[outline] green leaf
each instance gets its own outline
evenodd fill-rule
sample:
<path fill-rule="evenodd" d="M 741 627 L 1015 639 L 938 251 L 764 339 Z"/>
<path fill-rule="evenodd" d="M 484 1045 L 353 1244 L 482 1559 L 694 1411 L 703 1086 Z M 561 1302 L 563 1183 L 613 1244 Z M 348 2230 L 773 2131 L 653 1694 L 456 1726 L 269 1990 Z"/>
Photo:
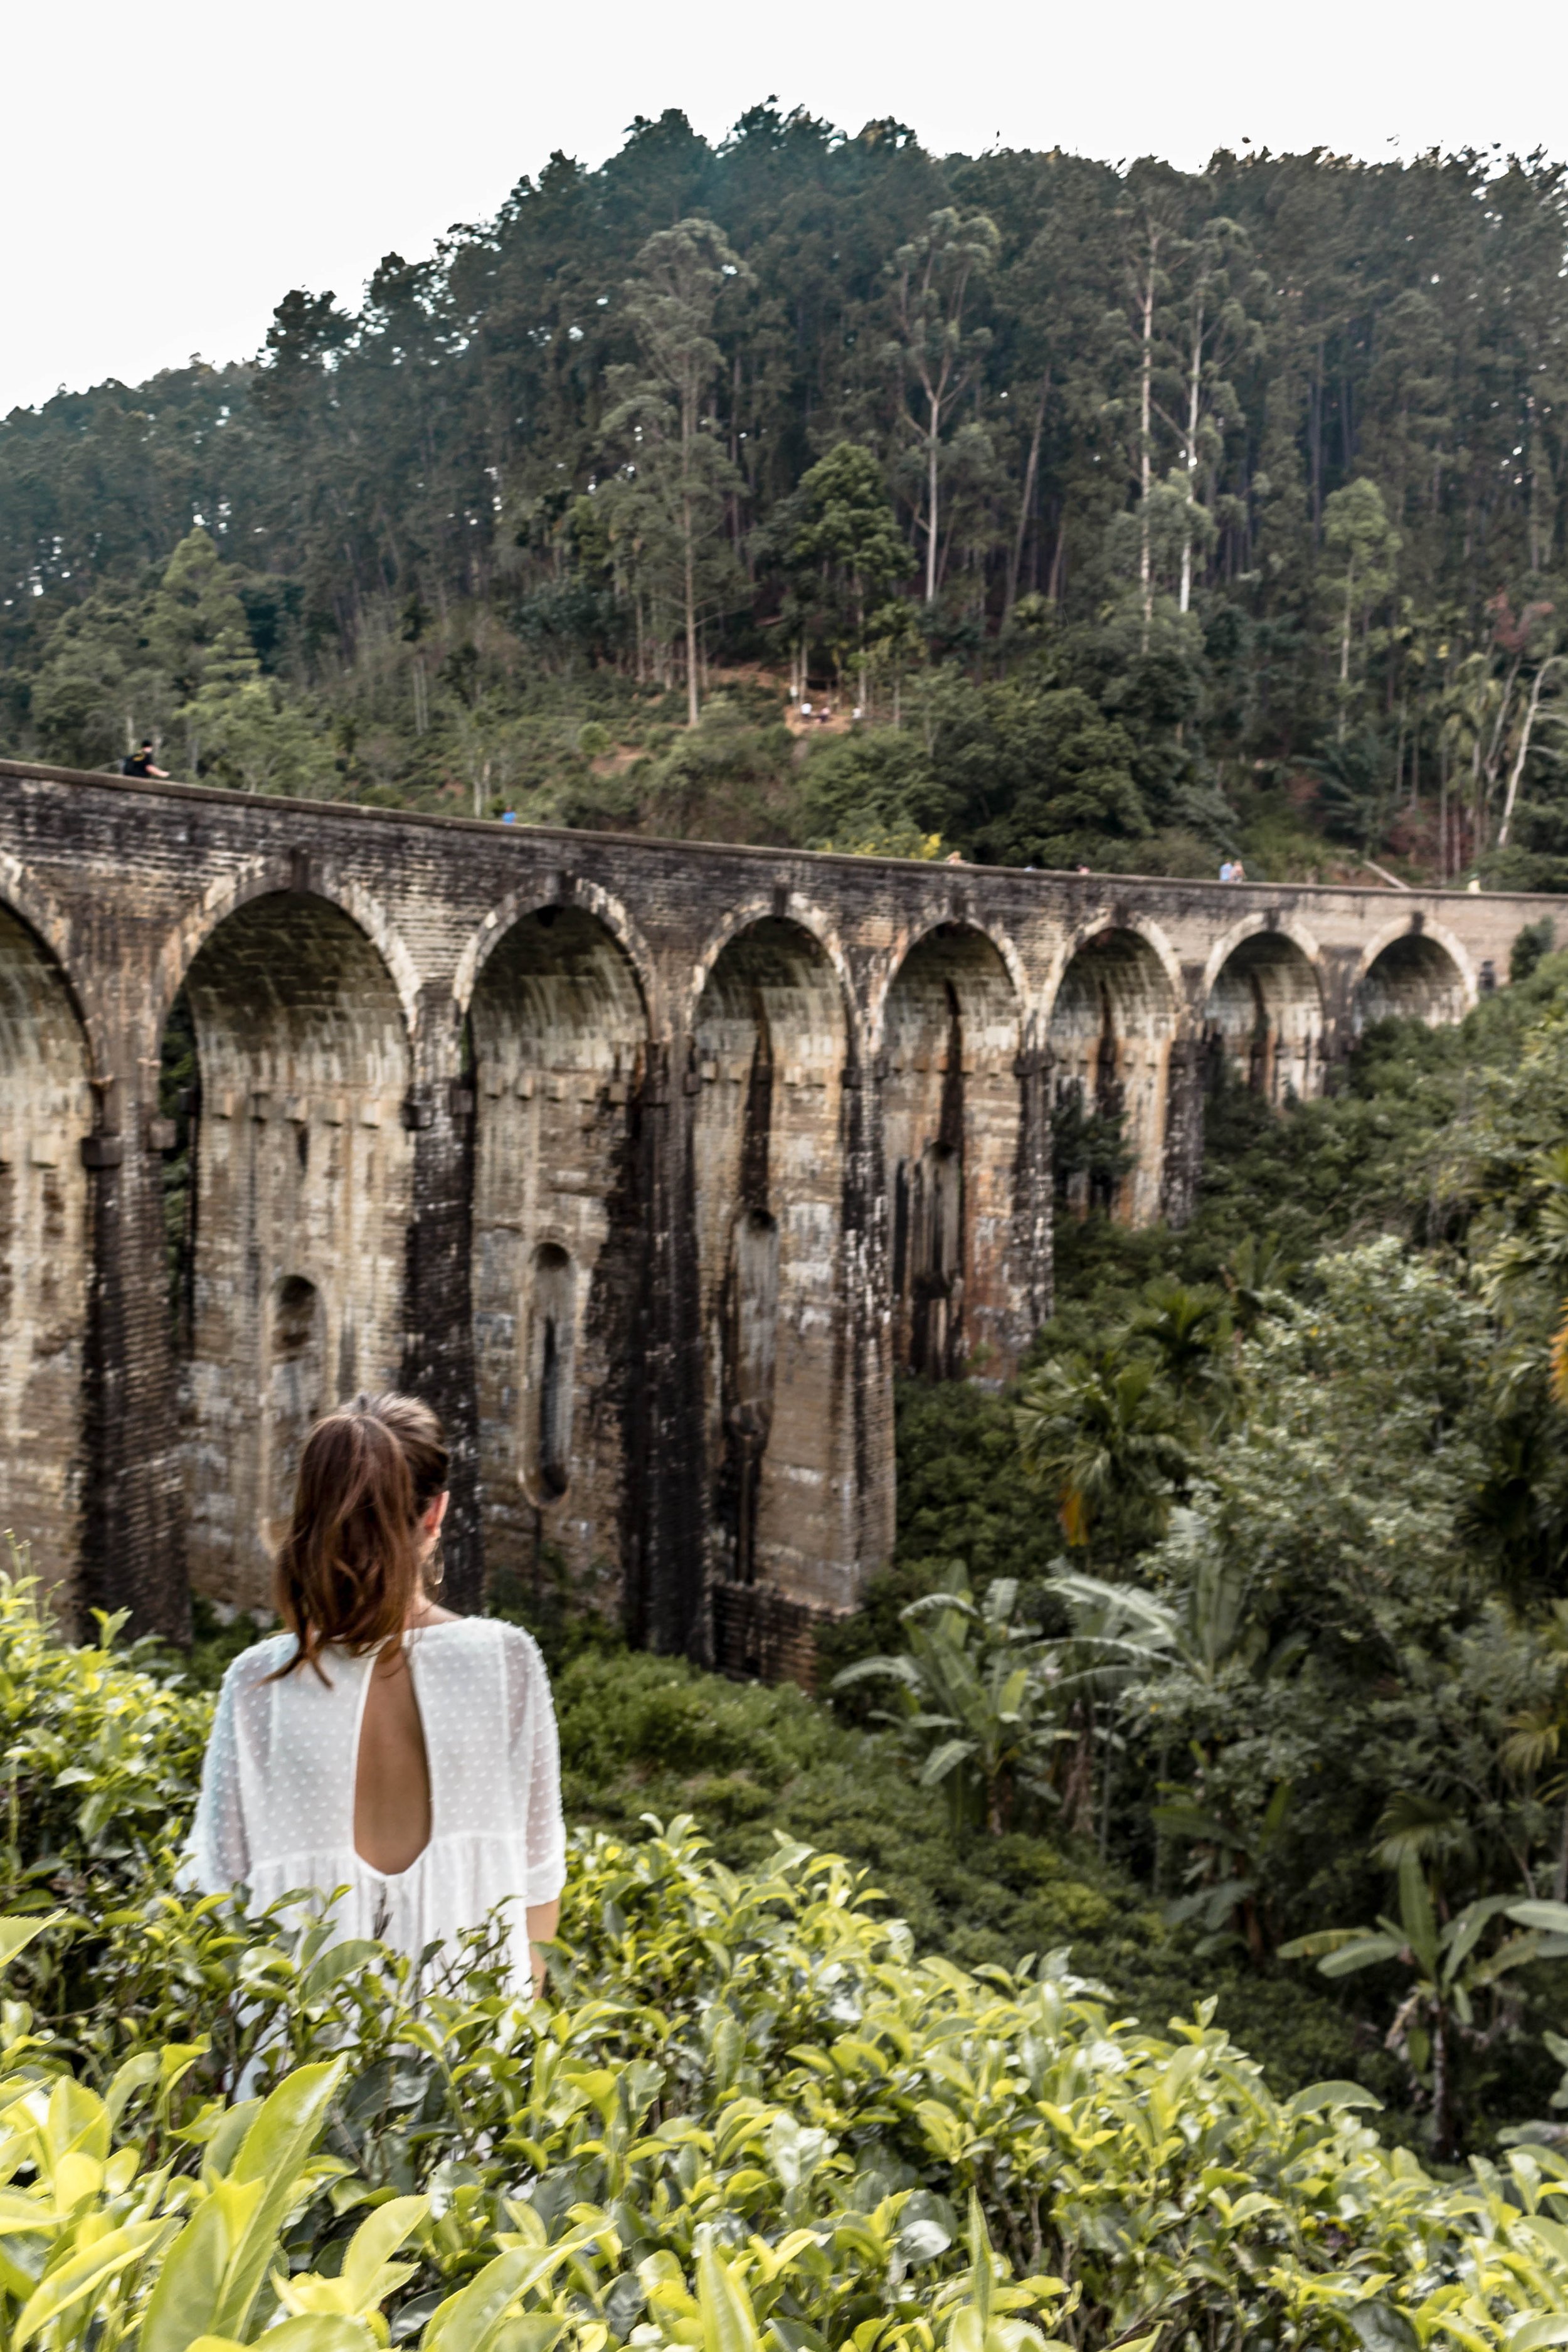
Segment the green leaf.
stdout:
<path fill-rule="evenodd" d="M 294 2316 L 266 2331 L 263 2340 L 268 2352 L 376 2352 L 375 2340 L 363 2322 L 340 2314 L 310 2314 Z"/>
<path fill-rule="evenodd" d="M 167 2223 L 153 2220 L 114 2231 L 74 2254 L 43 2280 L 21 2309 L 10 2339 L 11 2352 L 21 2352 L 33 2337 L 85 2298 L 98 2296 L 115 2276 L 135 2261 L 166 2231 Z"/>
<path fill-rule="evenodd" d="M 0 1969 L 10 1964 L 35 1937 L 58 1923 L 65 1915 L 58 1911 L 43 1917 L 0 1916 Z"/>
<path fill-rule="evenodd" d="M 1409 2316 L 1401 2309 L 1377 2297 L 1351 2305 L 1344 2314 L 1365 2352 L 1419 2352 L 1419 2336 Z"/>
<path fill-rule="evenodd" d="M 868 1679 L 893 1679 L 911 1687 L 917 1687 L 920 1678 L 911 1660 L 905 1655 L 872 1657 L 857 1662 L 836 1675 L 830 1685 L 833 1690 L 845 1689 Z"/>
<path fill-rule="evenodd" d="M 1543 2352 L 1543 2347 L 1568 2345 L 1568 2315 L 1547 2315 L 1525 2321 L 1509 2331 L 1506 2341 L 1509 2352 Z"/>
<path fill-rule="evenodd" d="M 1568 2263 L 1568 2225 L 1541 2214 L 1533 2214 L 1521 2217 L 1516 2226 L 1521 2231 L 1538 2238 L 1560 2262 Z"/>
<path fill-rule="evenodd" d="M 1568 1903 L 1530 1900 L 1508 1905 L 1507 1916 L 1519 1926 L 1550 1934 L 1568 1935 Z"/>
<path fill-rule="evenodd" d="M 370 2292 L 389 2260 L 430 2212 L 430 2200 L 423 2195 L 395 2199 L 375 2210 L 354 2233 L 343 2259 L 340 2276 L 358 2310 L 374 2299 Z"/>
<path fill-rule="evenodd" d="M 1452 1982 L 1494 1916 L 1507 1908 L 1507 1897 L 1493 1897 L 1472 1903 L 1465 1907 L 1444 1931 L 1442 1939 L 1446 1946 L 1443 1968 L 1445 1980 Z"/>
<path fill-rule="evenodd" d="M 214 2195 L 200 2205 L 167 2251 L 143 2320 L 139 2352 L 184 2352 L 197 2336 L 221 2332 L 215 2326 L 230 2250 L 228 2227 L 221 2201 Z"/>
<path fill-rule="evenodd" d="M 351 1938 L 330 1946 L 312 1964 L 300 1982 L 296 1997 L 300 2003 L 317 2002 L 347 1977 L 358 1974 L 379 1962 L 383 1948 L 370 1939 Z"/>
<path fill-rule="evenodd" d="M 974 1743 L 969 1740 L 952 1739 L 942 1743 L 925 1758 L 919 1775 L 919 1785 L 925 1787 L 934 1786 L 975 1752 Z"/>
<path fill-rule="evenodd" d="M 542 2252 L 531 2245 L 509 2250 L 497 2257 L 434 2315 L 424 2337 L 425 2352 L 439 2343 L 441 2352 L 489 2352 L 512 2303 L 547 2276 L 583 2239 L 576 2235 Z"/>
<path fill-rule="evenodd" d="M 1389 1935 L 1365 1937 L 1329 1953 L 1319 1961 L 1319 1971 L 1326 1977 L 1336 1978 L 1398 1957 L 1405 1947 L 1398 1937 Z"/>
<path fill-rule="evenodd" d="M 296 2069 L 268 2095 L 247 2133 L 228 2178 L 238 2185 L 262 2181 L 263 2192 L 230 2255 L 213 2332 L 242 2336 L 257 2294 L 270 2265 L 277 2235 L 296 2198 L 298 2179 L 324 2125 L 331 2100 L 347 2069 L 347 2058 Z"/>
<path fill-rule="evenodd" d="M 697 2293 L 703 2331 L 704 2352 L 757 2352 L 758 2335 L 753 2313 L 743 2284 L 730 2270 L 709 2238 L 703 2246 L 697 2265 Z"/>
<path fill-rule="evenodd" d="M 551 2352 L 568 2325 L 565 2315 L 536 2312 L 524 2314 L 505 2322 L 495 2339 L 492 2352 Z"/>
<path fill-rule="evenodd" d="M 1289 2113 L 1303 2116 L 1333 2108 L 1382 2110 L 1383 2101 L 1359 2084 L 1347 2081 L 1331 2080 L 1309 2085 L 1293 2096 L 1289 2102 Z"/>
<path fill-rule="evenodd" d="M 1401 1855 L 1398 1871 L 1401 1923 L 1405 1937 L 1427 1979 L 1436 1979 L 1438 1966 L 1438 1947 L 1436 1923 L 1425 1870 L 1416 1853 L 1408 1851 Z"/>

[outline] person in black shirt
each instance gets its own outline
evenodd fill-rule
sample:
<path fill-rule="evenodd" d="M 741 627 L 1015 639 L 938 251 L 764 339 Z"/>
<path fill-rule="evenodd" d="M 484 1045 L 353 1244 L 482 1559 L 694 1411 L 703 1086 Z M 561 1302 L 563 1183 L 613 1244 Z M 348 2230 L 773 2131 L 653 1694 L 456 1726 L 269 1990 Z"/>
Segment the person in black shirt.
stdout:
<path fill-rule="evenodd" d="M 153 739 L 144 739 L 139 751 L 127 755 L 121 764 L 121 772 L 125 777 L 167 780 L 168 772 L 154 764 Z"/>

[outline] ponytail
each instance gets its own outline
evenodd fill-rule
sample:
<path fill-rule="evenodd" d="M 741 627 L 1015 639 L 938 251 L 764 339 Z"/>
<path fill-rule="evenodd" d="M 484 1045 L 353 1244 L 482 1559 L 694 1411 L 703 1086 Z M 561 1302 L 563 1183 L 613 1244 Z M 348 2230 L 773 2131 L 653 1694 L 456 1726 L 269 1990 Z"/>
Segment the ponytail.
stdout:
<path fill-rule="evenodd" d="M 298 1643 L 297 1654 L 277 1678 L 309 1664 L 324 1681 L 319 1652 L 329 1644 L 360 1655 L 402 1633 L 420 1589 L 419 1520 L 444 1487 L 449 1457 L 438 1422 L 429 1409 L 412 1398 L 363 1395 L 314 1424 L 302 1452 L 292 1518 L 277 1557 L 273 1593 L 279 1614 Z"/>

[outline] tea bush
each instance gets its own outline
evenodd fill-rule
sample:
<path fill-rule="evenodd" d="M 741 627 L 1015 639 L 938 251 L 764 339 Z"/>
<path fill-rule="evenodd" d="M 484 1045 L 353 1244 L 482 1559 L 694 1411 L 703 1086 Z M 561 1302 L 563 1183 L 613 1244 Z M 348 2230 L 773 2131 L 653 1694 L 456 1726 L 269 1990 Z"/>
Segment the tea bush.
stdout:
<path fill-rule="evenodd" d="M 1562 2339 L 1568 2284 L 1568 2158 L 1534 2147 L 1447 2184 L 1380 2143 L 1353 2110 L 1367 2095 L 1331 2083 L 1281 2103 L 1203 2011 L 1163 2038 L 1120 2019 L 1055 1956 L 978 1973 L 912 1956 L 907 1929 L 872 1916 L 842 1862 L 781 1843 L 769 1867 L 739 1876 L 711 1861 L 688 1822 L 631 1845 L 604 1833 L 576 1842 L 554 2001 L 511 2000 L 474 1937 L 466 1973 L 417 1993 L 403 1963 L 164 1892 L 108 1924 L 110 1969 L 151 1948 L 189 1973 L 183 2013 L 114 2019 L 124 2044 L 83 2057 L 36 2035 L 25 2006 L 6 2003 L 0 2071 L 0 2330 L 10 2352 L 214 2352 L 265 2336 L 274 2352 L 356 2352 L 415 2339 L 438 2352 L 1090 2352 L 1158 2344 L 1501 2347 L 1524 2352 Z M 226 2009 L 235 2032 L 221 2065 L 212 2034 L 156 2039 L 173 2022 L 215 2027 Z"/>
<path fill-rule="evenodd" d="M 1283 2095 L 1321 2074 L 1353 2076 L 1386 2096 L 1398 2071 L 1312 1984 L 1256 1975 L 1226 1956 L 1195 1960 L 1192 1938 L 1171 1933 L 1148 1898 L 1090 1853 L 1018 1834 L 959 1850 L 947 1832 L 940 1794 L 916 1787 L 889 1743 L 842 1725 L 797 1689 L 738 1686 L 675 1660 L 589 1649 L 556 1676 L 567 1819 L 639 1837 L 645 1814 L 695 1814 L 721 1862 L 735 1871 L 765 1865 L 779 1832 L 860 1864 L 922 1948 L 967 1966 L 1010 1966 L 1021 1952 L 1071 1946 L 1076 1968 L 1110 1986 L 1121 2006 L 1157 2019 L 1217 1996 L 1219 2021 L 1263 2054 L 1271 2087 Z M 48 2018 L 136 2014 L 142 2032 L 177 2034 L 206 1993 L 179 1936 L 166 1962 L 154 1932 L 118 1941 L 109 1962 L 104 1925 L 135 1891 L 167 1890 L 194 1798 L 212 1702 L 193 1671 L 153 1647 L 67 1646 L 51 1638 L 26 1589 L 0 1579 L 0 1697 L 7 1735 L 8 1829 L 0 1851 L 0 1910 L 64 1910 L 79 1923 L 68 1937 L 46 1936 L 15 1963 L 21 1989 Z M 235 1627 L 201 1644 L 221 1668 L 242 1635 Z"/>
<path fill-rule="evenodd" d="M 550 2000 L 513 1998 L 488 1928 L 424 1973 L 369 1942 L 331 1943 L 326 1927 L 180 1891 L 173 1868 L 210 1703 L 102 1646 L 60 1646 L 16 1586 L 0 1588 L 0 1689 L 7 1713 L 6 1904 L 0 1954 L 0 2344 L 10 2352 L 217 2352 L 266 2336 L 272 2352 L 362 2352 L 401 2342 L 451 2352 L 1079 2352 L 1338 2345 L 1401 2352 L 1440 2339 L 1473 2352 L 1530 2352 L 1568 2337 L 1568 2158 L 1540 2140 L 1440 2180 L 1368 2127 L 1366 2090 L 1332 2081 L 1280 2099 L 1202 2004 L 1160 2034 L 1131 2021 L 1057 1948 L 1003 1968 L 926 1955 L 846 1862 L 781 1834 L 744 1869 L 717 1860 L 689 1818 L 576 1833 Z M 797 1694 L 743 1695 L 637 1660 L 640 1694 L 574 1769 L 757 1762 L 787 1774 L 801 1762 L 810 1705 Z M 579 1662 L 580 1703 L 603 1722 L 603 1663 Z M 763 1706 L 773 1748 L 761 1752 L 746 1705 Z"/>

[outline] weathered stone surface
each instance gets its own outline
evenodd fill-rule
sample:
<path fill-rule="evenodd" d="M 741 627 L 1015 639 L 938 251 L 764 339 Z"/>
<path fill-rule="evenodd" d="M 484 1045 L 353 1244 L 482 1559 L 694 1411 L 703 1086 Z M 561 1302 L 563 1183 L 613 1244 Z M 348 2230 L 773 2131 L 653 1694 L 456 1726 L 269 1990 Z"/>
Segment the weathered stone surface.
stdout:
<path fill-rule="evenodd" d="M 1121 1113 L 1130 1169 L 1108 1186 L 1117 1215 L 1185 1214 L 1199 1169 L 1202 1085 L 1219 1057 L 1274 1103 L 1319 1092 L 1363 1021 L 1395 1010 L 1445 1022 L 1504 976 L 1519 929 L 1557 910 L 1552 899 L 1036 874 L 645 841 L 279 801 L 0 763 L 0 1509 L 73 1604 L 127 1604 L 140 1626 L 183 1629 L 189 1582 L 248 1607 L 265 1599 L 269 1545 L 310 1416 L 353 1388 L 400 1380 L 432 1399 L 457 1444 L 447 1573 L 459 1606 L 478 1603 L 488 1570 L 535 1584 L 562 1573 L 624 1612 L 634 1638 L 718 1655 L 735 1669 L 807 1674 L 812 1613 L 847 1607 L 893 1535 L 891 1382 L 897 1367 L 1005 1378 L 1049 1302 L 1053 1105 Z M 182 991 L 198 1041 L 193 1191 L 173 1309 L 163 1220 L 159 1047 Z"/>

